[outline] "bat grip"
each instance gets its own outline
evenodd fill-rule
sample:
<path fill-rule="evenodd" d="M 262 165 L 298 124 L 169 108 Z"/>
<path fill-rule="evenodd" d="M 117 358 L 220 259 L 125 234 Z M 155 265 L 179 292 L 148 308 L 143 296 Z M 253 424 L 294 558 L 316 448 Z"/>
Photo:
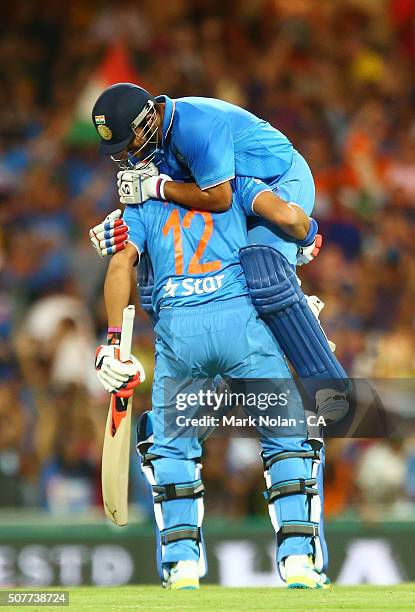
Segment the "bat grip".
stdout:
<path fill-rule="evenodd" d="M 128 360 L 131 354 L 132 338 L 135 312 L 135 308 L 132 304 L 124 308 L 123 314 L 122 327 L 120 343 L 120 360 L 124 362 Z"/>

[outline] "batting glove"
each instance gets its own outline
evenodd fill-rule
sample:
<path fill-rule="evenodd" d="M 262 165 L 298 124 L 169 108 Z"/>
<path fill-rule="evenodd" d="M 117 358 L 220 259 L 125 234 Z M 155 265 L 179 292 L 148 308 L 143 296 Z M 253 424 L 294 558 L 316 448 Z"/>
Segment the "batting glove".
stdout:
<path fill-rule="evenodd" d="M 307 302 L 310 308 L 317 320 L 319 320 L 319 316 L 321 311 L 324 307 L 325 303 L 316 296 L 314 295 L 310 296 L 306 295 Z M 335 352 L 336 348 L 336 344 L 330 340 L 326 336 L 329 346 L 332 352 Z"/>
<path fill-rule="evenodd" d="M 349 410 L 349 403 L 346 396 L 346 393 L 333 389 L 323 389 L 316 392 L 316 399 L 317 417 L 323 417 L 325 423 L 330 424 L 338 421 L 345 417 Z"/>
<path fill-rule="evenodd" d="M 97 376 L 103 386 L 109 393 L 121 395 L 123 397 L 128 397 L 132 395 L 134 388 L 145 381 L 145 373 L 142 365 L 132 354 L 127 362 L 121 362 L 118 357 L 119 346 L 115 345 L 101 345 L 96 349 L 95 365 Z"/>
<path fill-rule="evenodd" d="M 117 181 L 118 191 L 121 203 L 126 205 L 139 204 L 150 198 L 155 198 L 165 200 L 164 187 L 166 182 L 172 180 L 169 176 L 164 174 L 156 175 L 150 175 L 145 173 L 145 171 L 135 170 L 125 171 L 117 173 Z"/>
<path fill-rule="evenodd" d="M 89 231 L 89 234 L 91 242 L 98 254 L 102 257 L 112 255 L 116 252 L 124 249 L 128 236 L 128 228 L 121 217 L 121 210 L 117 209 L 109 214 L 102 223 L 98 224 Z"/>

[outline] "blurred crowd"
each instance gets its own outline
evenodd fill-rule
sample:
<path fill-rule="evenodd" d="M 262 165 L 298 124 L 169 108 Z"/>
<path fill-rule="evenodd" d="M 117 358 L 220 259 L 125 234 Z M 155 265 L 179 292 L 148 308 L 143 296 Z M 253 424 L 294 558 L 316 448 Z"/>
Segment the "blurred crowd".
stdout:
<path fill-rule="evenodd" d="M 1 24 L 0 161 L 0 507 L 37 506 L 52 512 L 83 512 L 100 505 L 99 465 L 107 398 L 98 385 L 93 368 L 94 348 L 105 337 L 106 321 L 101 289 L 107 263 L 98 259 L 89 245 L 88 230 L 118 205 L 114 186 L 115 168 L 97 155 L 96 139 L 87 118 L 96 93 L 115 80 L 134 80 L 155 94 L 166 93 L 172 97 L 195 95 L 218 97 L 246 107 L 282 130 L 309 162 L 317 184 L 316 212 L 325 244 L 317 260 L 300 272 L 306 293 L 317 294 L 326 304 L 321 317 L 329 337 L 337 344 L 337 355 L 351 377 L 412 378 L 415 373 L 414 299 L 415 295 L 415 78 L 415 0 L 243 0 L 97 1 L 76 0 L 63 4 L 49 0 L 21 0 L 3 7 Z M 415 503 L 415 444 L 410 438 L 404 441 L 333 440 L 328 443 L 326 508 L 330 517 L 354 510 L 374 519 L 386 512 L 403 516 Z M 236 515 L 265 513 L 260 495 L 263 485 L 256 441 L 214 439 L 207 443 L 204 477 L 208 491 L 208 507 L 213 512 Z M 135 414 L 149 408 L 153 347 L 152 327 L 142 313 L 136 323 L 136 351 L 149 373 L 146 387 L 135 396 Z M 133 494 L 146 513 L 142 486 L 133 462 Z"/>

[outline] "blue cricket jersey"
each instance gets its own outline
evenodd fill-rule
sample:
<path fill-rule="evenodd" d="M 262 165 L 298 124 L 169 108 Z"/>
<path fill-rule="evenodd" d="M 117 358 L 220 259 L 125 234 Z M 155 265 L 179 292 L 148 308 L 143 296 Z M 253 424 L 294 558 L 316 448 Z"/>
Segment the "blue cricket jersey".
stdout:
<path fill-rule="evenodd" d="M 167 96 L 160 96 L 155 99 L 165 105 L 160 169 L 176 180 L 194 180 L 202 190 L 238 176 L 256 177 L 268 184 L 273 183 L 291 167 L 294 149 L 287 137 L 268 123 L 249 112 L 235 105 L 214 98 L 190 97 L 172 99 Z"/>
<path fill-rule="evenodd" d="M 153 265 L 154 275 L 153 307 L 157 312 L 161 308 L 181 306 L 194 306 L 214 300 L 227 300 L 248 294 L 246 282 L 239 260 L 239 249 L 247 244 L 246 215 L 252 215 L 252 203 L 257 195 L 268 188 L 265 184 L 251 178 L 239 177 L 232 182 L 233 192 L 233 200 L 230 209 L 222 213 L 211 213 L 206 211 L 190 210 L 179 205 L 154 199 L 140 204 L 126 206 L 123 217 L 129 229 L 129 242 L 135 245 L 139 252 L 148 251 Z"/>

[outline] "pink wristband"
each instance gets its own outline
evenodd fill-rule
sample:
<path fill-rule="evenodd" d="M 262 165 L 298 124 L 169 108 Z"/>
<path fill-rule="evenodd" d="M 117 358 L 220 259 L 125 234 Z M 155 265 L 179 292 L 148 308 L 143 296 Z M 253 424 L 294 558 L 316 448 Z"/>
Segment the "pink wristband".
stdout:
<path fill-rule="evenodd" d="M 114 332 L 120 332 L 122 331 L 121 327 L 108 327 L 108 331 L 109 333 Z"/>

